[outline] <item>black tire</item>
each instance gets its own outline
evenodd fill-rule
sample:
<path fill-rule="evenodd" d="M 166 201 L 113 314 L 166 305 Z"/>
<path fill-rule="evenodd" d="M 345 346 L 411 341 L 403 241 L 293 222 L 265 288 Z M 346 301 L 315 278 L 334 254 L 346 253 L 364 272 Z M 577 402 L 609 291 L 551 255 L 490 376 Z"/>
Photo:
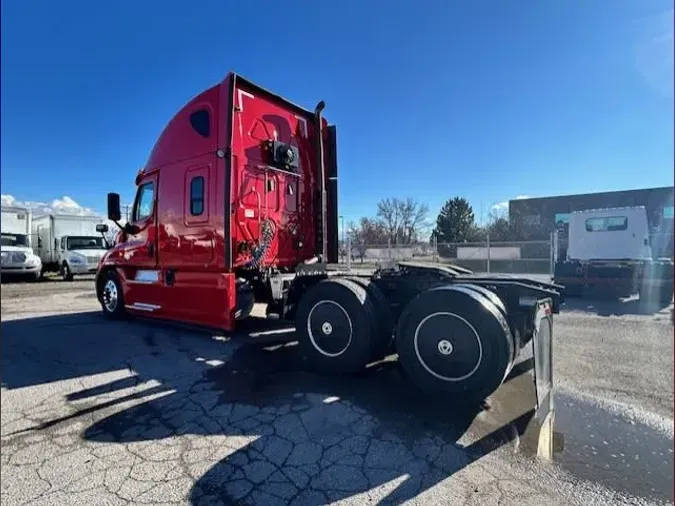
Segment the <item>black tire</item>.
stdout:
<path fill-rule="evenodd" d="M 393 351 L 394 320 L 390 305 L 387 299 L 377 285 L 367 278 L 354 277 L 346 278 L 363 287 L 366 291 L 367 296 L 370 300 L 374 310 L 373 312 L 374 324 L 376 331 L 373 341 L 372 360 L 374 361 L 382 359 L 389 353 Z"/>
<path fill-rule="evenodd" d="M 482 286 L 473 284 L 456 284 L 453 286 L 463 287 L 472 290 L 481 294 L 491 301 L 499 310 L 506 319 L 507 317 L 507 310 L 505 305 L 501 298 L 494 292 Z"/>
<path fill-rule="evenodd" d="M 377 330 L 375 326 L 374 309 L 365 289 L 352 281 L 340 278 L 332 278 L 320 282 L 311 287 L 300 299 L 295 316 L 296 335 L 301 353 L 305 356 L 310 367 L 318 372 L 339 373 L 354 373 L 363 370 L 370 361 L 373 344 Z"/>
<path fill-rule="evenodd" d="M 117 274 L 111 270 L 102 275 L 100 291 L 100 302 L 104 316 L 111 319 L 123 319 L 126 315 L 124 297 L 122 287 Z M 112 303 L 111 298 L 115 295 L 116 303 Z"/>
<path fill-rule="evenodd" d="M 72 281 L 73 279 L 73 275 L 67 263 L 63 262 L 61 269 L 61 274 L 64 281 Z"/>
<path fill-rule="evenodd" d="M 453 286 L 462 287 L 477 292 L 487 298 L 491 302 L 493 303 L 507 322 L 509 321 L 507 309 L 502 299 L 494 292 L 482 286 L 473 284 L 457 284 Z M 515 338 L 514 329 L 509 324 L 509 326 L 514 338 L 514 344 L 512 352 L 512 359 L 515 360 L 520 350 L 515 345 L 516 341 Z M 525 340 L 525 337 L 521 335 L 521 339 Z M 520 344 L 525 344 L 525 342 Z"/>
<path fill-rule="evenodd" d="M 425 292 L 416 297 L 405 309 L 396 327 L 396 345 L 402 366 L 409 378 L 424 391 L 451 394 L 469 402 L 482 401 L 499 387 L 513 366 L 514 340 L 504 315 L 490 300 L 476 290 L 454 285 L 445 285 Z"/>

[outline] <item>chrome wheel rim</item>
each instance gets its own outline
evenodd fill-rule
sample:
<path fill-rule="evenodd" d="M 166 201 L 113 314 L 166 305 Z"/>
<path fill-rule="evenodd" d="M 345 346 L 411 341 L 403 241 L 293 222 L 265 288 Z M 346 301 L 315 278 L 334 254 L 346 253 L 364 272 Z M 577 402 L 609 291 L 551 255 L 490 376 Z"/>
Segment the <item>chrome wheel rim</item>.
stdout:
<path fill-rule="evenodd" d="M 118 302 L 118 293 L 116 283 L 112 280 L 108 280 L 104 286 L 103 295 L 103 301 L 105 309 L 109 312 L 114 312 L 117 306 Z"/>

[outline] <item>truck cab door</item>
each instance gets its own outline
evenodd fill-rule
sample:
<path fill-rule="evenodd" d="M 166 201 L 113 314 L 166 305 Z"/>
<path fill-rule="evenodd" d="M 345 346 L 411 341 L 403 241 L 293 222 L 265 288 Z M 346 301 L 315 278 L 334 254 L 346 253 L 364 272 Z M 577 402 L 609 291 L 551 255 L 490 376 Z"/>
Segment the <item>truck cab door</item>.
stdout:
<path fill-rule="evenodd" d="M 146 312 L 154 312 L 161 311 L 161 274 L 158 268 L 157 235 L 157 174 L 150 174 L 139 182 L 129 222 L 133 229 L 126 232 L 126 239 L 123 244 L 123 258 L 120 263 L 124 266 L 125 287 L 124 296 L 128 309 Z"/>
<path fill-rule="evenodd" d="M 155 269 L 157 265 L 157 238 L 156 227 L 157 221 L 155 204 L 156 200 L 157 178 L 153 175 L 141 182 L 138 187 L 129 223 L 134 227 L 134 233 L 127 232 L 127 239 L 125 243 L 125 260 L 131 266 L 141 269 Z"/>

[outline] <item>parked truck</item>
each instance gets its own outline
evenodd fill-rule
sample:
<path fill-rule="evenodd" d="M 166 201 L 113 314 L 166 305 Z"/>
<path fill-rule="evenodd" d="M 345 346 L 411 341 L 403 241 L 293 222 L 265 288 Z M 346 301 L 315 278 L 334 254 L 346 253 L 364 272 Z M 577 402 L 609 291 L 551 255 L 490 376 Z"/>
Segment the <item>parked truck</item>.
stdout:
<path fill-rule="evenodd" d="M 641 300 L 657 301 L 662 304 L 670 303 L 673 295 L 673 260 L 668 258 L 655 258 L 652 251 L 646 210 L 644 206 L 633 206 L 571 212 L 569 216 L 568 243 L 566 257 L 556 262 L 554 273 L 554 282 L 564 286 L 568 295 L 581 295 L 586 288 L 597 289 L 619 295 L 630 295 L 638 293 Z"/>
<path fill-rule="evenodd" d="M 64 280 L 71 281 L 74 275 L 90 274 L 95 273 L 100 259 L 107 250 L 107 244 L 105 238 L 98 232 L 96 227 L 104 222 L 100 216 L 83 216 L 67 214 L 50 214 L 37 217 L 33 220 L 33 234 L 36 239 L 33 244 L 34 253 L 41 258 L 43 272 L 59 272 Z"/>
<path fill-rule="evenodd" d="M 294 321 L 299 347 L 310 365 L 319 372 L 346 373 L 362 370 L 369 363 L 395 351 L 407 376 L 419 387 L 459 395 L 463 399 L 485 398 L 504 381 L 524 346 L 538 332 L 551 332 L 539 325 L 559 309 L 561 287 L 528 279 L 480 277 L 463 268 L 402 262 L 364 277 L 332 268 L 338 260 L 338 176 L 336 130 L 322 115 L 324 103 L 320 101 L 313 111 L 302 108 L 232 72 L 224 80 L 195 97 L 172 118 L 159 137 L 145 166 L 136 174 L 136 194 L 129 222 L 122 226 L 117 242 L 104 256 L 97 270 L 96 292 L 105 316 L 115 318 L 133 314 L 234 331 L 237 321 L 247 317 L 256 303 L 267 304 L 267 315 Z M 108 218 L 116 223 L 121 219 L 119 194 L 109 193 Z"/>
<path fill-rule="evenodd" d="M 33 280 L 39 279 L 42 266 L 39 256 L 33 254 L 31 247 L 32 240 L 31 233 L 32 212 L 29 208 L 10 206 L 1 206 L 0 269 L 2 275 L 20 276 Z"/>

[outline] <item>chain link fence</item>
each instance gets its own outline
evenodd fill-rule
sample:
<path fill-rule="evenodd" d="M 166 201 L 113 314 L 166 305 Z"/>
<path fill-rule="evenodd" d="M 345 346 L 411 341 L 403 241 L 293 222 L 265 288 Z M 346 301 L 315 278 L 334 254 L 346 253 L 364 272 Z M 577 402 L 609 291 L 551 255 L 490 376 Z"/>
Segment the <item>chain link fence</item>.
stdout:
<path fill-rule="evenodd" d="M 389 244 L 355 244 L 348 238 L 340 246 L 340 263 L 359 269 L 371 269 L 399 261 L 412 261 L 453 264 L 467 268 L 477 273 L 513 274 L 524 275 L 552 276 L 556 262 L 567 258 L 568 236 L 564 231 L 557 230 L 550 233 L 549 240 L 515 241 L 491 241 L 489 237 L 480 242 Z M 673 233 L 651 233 L 649 239 L 654 258 L 673 258 Z M 346 254 L 351 250 L 351 255 Z"/>
<path fill-rule="evenodd" d="M 402 261 L 416 261 L 428 263 L 455 264 L 470 269 L 476 273 L 526 274 L 551 275 L 556 257 L 553 245 L 555 238 L 553 233 L 548 241 L 523 241 L 493 242 L 488 238 L 482 242 L 390 244 L 379 245 L 363 244 L 352 244 L 348 238 L 340 249 L 340 263 L 347 264 L 356 268 L 373 268 L 393 262 Z M 347 255 L 347 251 L 351 251 L 351 256 Z"/>

